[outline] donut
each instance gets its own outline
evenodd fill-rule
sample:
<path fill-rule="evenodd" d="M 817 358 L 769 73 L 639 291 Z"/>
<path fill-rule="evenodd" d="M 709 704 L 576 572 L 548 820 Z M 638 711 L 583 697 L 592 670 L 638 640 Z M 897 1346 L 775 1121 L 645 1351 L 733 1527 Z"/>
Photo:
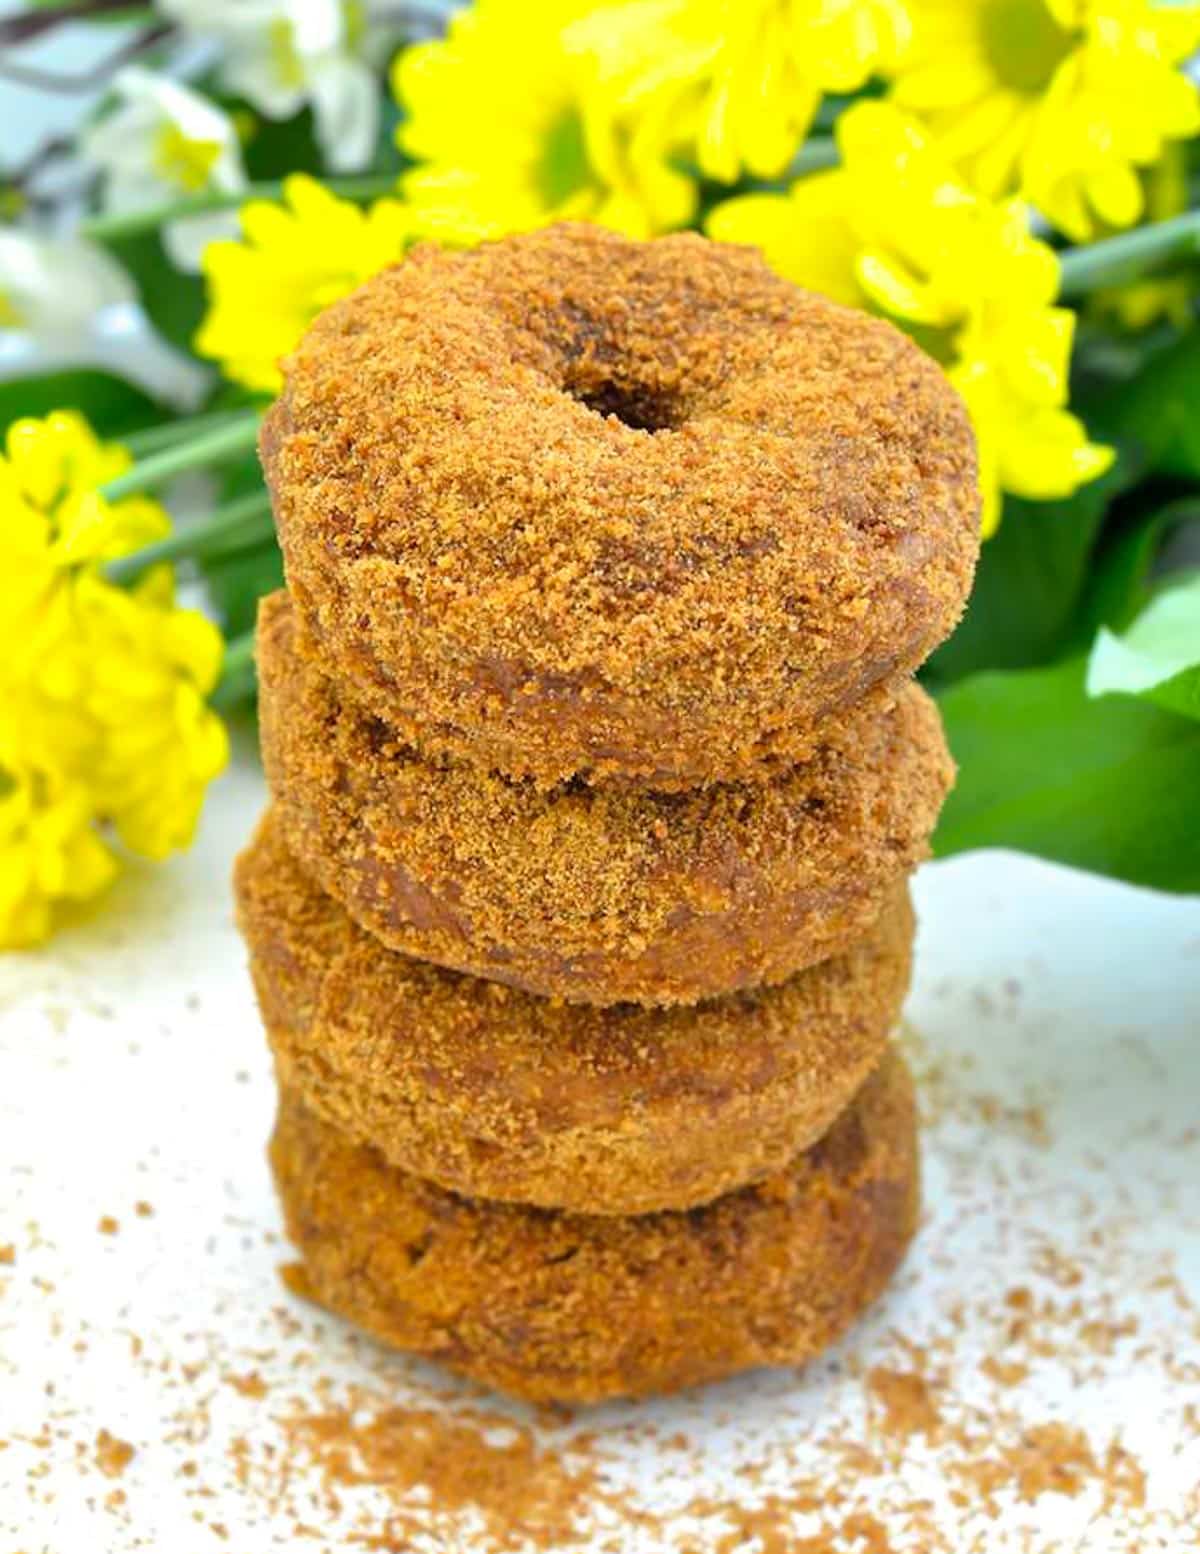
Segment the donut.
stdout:
<path fill-rule="evenodd" d="M 281 1083 L 323 1119 L 356 1140 L 376 1146 L 392 1165 L 464 1195 L 598 1214 L 633 1214 L 693 1207 L 778 1170 L 822 1135 L 879 1062 L 907 991 L 914 924 L 906 889 L 900 886 L 877 925 L 856 948 L 771 989 L 737 994 L 688 1009 L 596 1008 L 549 1001 L 411 960 L 379 945 L 306 877 L 287 850 L 270 811 L 234 870 L 239 922 Z"/>
<path fill-rule="evenodd" d="M 874 923 L 892 887 L 921 859 L 953 771 L 935 706 L 917 686 L 905 683 L 887 705 L 856 709 L 831 731 L 809 761 L 763 782 L 669 792 L 575 782 L 548 791 L 443 758 L 424 759 L 296 649 L 288 595 L 275 593 L 260 606 L 258 641 L 260 736 L 268 782 L 287 844 L 310 875 L 377 939 L 406 954 L 543 995 L 599 1005 L 691 1003 L 762 983 L 772 984 L 849 947 Z"/>
<path fill-rule="evenodd" d="M 571 223 L 454 253 L 426 246 L 320 315 L 284 366 L 284 392 L 264 420 L 260 449 L 303 643 L 329 673 L 353 683 L 375 713 L 413 747 L 552 787 L 576 775 L 680 787 L 753 778 L 806 756 L 873 686 L 885 694 L 953 629 L 968 593 L 978 550 L 979 506 L 973 438 L 964 408 L 935 362 L 892 326 L 803 291 L 772 273 L 756 252 L 684 233 L 644 242 Z"/>
<path fill-rule="evenodd" d="M 463 1198 L 388 1165 L 383 1156 L 316 1116 L 295 1092 L 284 1087 L 270 1154 L 287 1230 L 303 1261 L 289 1276 L 290 1286 L 395 1347 L 428 1357 L 491 1387 L 533 1401 L 576 1403 L 670 1391 L 754 1367 L 805 1362 L 836 1340 L 887 1285 L 915 1230 L 918 1208 L 918 1162 L 911 1080 L 899 1057 L 890 1054 L 823 1140 L 766 1180 L 693 1210 L 624 1217 L 583 1215 Z"/>

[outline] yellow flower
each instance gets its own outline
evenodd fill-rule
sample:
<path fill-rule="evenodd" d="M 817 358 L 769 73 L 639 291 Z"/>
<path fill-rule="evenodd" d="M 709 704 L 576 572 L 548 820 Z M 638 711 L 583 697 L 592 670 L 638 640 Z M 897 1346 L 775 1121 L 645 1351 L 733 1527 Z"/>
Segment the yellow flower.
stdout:
<path fill-rule="evenodd" d="M 1200 4 L 1159 4 L 1152 0 L 911 0 L 912 42 L 896 69 L 892 91 L 896 103 L 923 116 L 938 135 L 945 155 L 963 170 L 971 185 L 993 198 L 1018 191 L 1062 231 L 1077 241 L 1090 237 L 1099 225 L 1122 229 L 1140 219 L 1143 193 L 1135 170 L 1157 160 L 1167 143 L 1200 133 L 1200 94 L 1178 66 L 1200 43 Z"/>
<path fill-rule="evenodd" d="M 96 488 L 127 470 L 132 461 L 126 448 L 100 441 L 81 414 L 63 409 L 41 420 L 21 419 L 10 425 L 0 459 L 0 569 L 3 577 L 0 610 L 5 636 L 7 662 L 0 678 L 19 676 L 23 665 L 37 664 L 66 625 L 61 590 L 73 567 L 129 553 L 169 532 L 170 523 L 160 504 L 139 495 L 108 503 Z"/>
<path fill-rule="evenodd" d="M 893 67 L 907 42 L 909 30 L 905 0 L 738 0 L 634 0 L 606 6 L 575 25 L 568 35 L 572 42 L 596 55 L 601 83 L 616 94 L 613 107 L 636 124 L 652 128 L 651 139 L 669 152 L 684 146 L 706 176 L 733 183 L 742 169 L 761 177 L 774 177 L 786 168 L 806 135 L 824 92 L 854 92 L 874 74 Z"/>
<path fill-rule="evenodd" d="M 0 728 L 0 949 L 24 948 L 42 941 L 52 929 L 54 909 L 62 902 L 89 900 L 108 886 L 116 871 L 115 859 L 93 829 L 93 809 L 86 788 L 49 768 L 40 768 L 19 757 L 14 728 Z"/>
<path fill-rule="evenodd" d="M 941 362 L 970 409 L 979 445 L 985 535 L 999 522 L 1002 490 L 1041 500 L 1066 495 L 1110 465 L 1112 452 L 1089 442 L 1082 424 L 1065 409 L 1074 314 L 1052 305 L 1058 288 L 1058 262 L 1051 248 L 1033 238 L 1019 202 L 994 203 L 969 191 L 943 161 L 920 126 L 884 103 L 862 103 L 842 114 L 838 130 L 842 167 L 795 183 L 787 194 L 754 194 L 728 201 L 712 212 L 708 230 L 719 239 L 757 244 L 773 267 L 797 282 L 893 320 Z"/>
<path fill-rule="evenodd" d="M 97 734 L 90 776 L 98 811 L 113 822 L 125 846 L 144 856 L 158 860 L 191 844 L 207 785 L 226 768 L 229 752 L 226 728 L 206 702 L 222 667 L 223 642 L 215 626 L 197 611 L 176 608 L 170 568 L 158 568 L 134 591 L 126 592 L 90 575 L 80 579 L 77 591 L 78 641 L 88 654 L 83 697 Z"/>
<path fill-rule="evenodd" d="M 603 92 L 589 49 L 570 40 L 568 27 L 596 5 L 582 0 L 480 0 L 452 16 L 446 38 L 418 45 L 400 54 L 393 81 L 406 115 L 397 134 L 402 150 L 423 163 L 402 178 L 403 190 L 423 233 L 443 241 L 468 243 L 567 219 L 589 220 L 640 237 L 686 224 L 696 207 L 693 181 L 667 163 L 656 125 L 631 126 L 612 112 L 611 92 Z"/>
<path fill-rule="evenodd" d="M 98 487 L 126 471 L 132 463 L 128 450 L 118 444 L 101 442 L 82 415 L 72 410 L 58 410 L 41 420 L 22 418 L 10 424 L 0 458 L 0 499 L 5 509 L 4 544 L 23 551 L 28 557 L 41 556 L 56 570 L 87 561 L 112 558 L 132 551 L 169 532 L 169 520 L 161 505 L 144 496 L 131 496 L 110 504 L 99 494 Z"/>
<path fill-rule="evenodd" d="M 285 179 L 283 203 L 253 201 L 241 209 L 242 240 L 210 243 L 202 261 L 209 288 L 209 308 L 194 341 L 198 351 L 218 361 L 227 377 L 251 389 L 274 392 L 281 386 L 280 360 L 292 350 L 316 314 L 401 257 L 415 232 L 409 211 L 398 200 L 379 200 L 368 211 L 338 198 L 310 177 L 298 174 Z"/>
<path fill-rule="evenodd" d="M 223 645 L 215 627 L 196 613 L 175 607 L 172 569 L 154 568 L 128 593 L 103 579 L 100 565 L 168 532 L 169 520 L 159 505 L 143 496 L 108 502 L 96 487 L 129 467 L 128 450 L 100 442 L 81 415 L 59 411 L 44 419 L 15 422 L 0 460 L 0 636 L 7 647 L 0 665 L 0 948 L 35 942 L 50 931 L 57 902 L 90 897 L 107 884 L 117 866 L 101 832 L 110 823 L 126 847 L 156 859 L 190 841 L 206 786 L 227 762 L 227 735 L 206 700 L 219 672 Z"/>

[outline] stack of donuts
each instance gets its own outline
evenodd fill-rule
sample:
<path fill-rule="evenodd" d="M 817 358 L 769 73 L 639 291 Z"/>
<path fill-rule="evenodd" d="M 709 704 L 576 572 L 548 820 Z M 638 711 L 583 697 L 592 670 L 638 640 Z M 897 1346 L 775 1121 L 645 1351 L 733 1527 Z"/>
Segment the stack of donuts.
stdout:
<path fill-rule="evenodd" d="M 881 1291 L 906 1250 L 918 1215 L 918 1176 L 911 1080 L 889 1045 L 908 983 L 914 924 L 907 890 L 953 776 L 935 707 L 909 677 L 960 616 L 978 549 L 974 449 L 965 414 L 938 367 L 892 327 L 791 287 L 751 252 L 683 234 L 645 243 L 570 224 L 457 253 L 424 248 L 321 315 L 291 358 L 261 441 L 289 587 L 263 603 L 258 634 L 261 739 L 272 802 L 236 872 L 239 915 L 281 1089 L 271 1160 L 300 1265 L 294 1286 L 383 1339 L 521 1397 L 567 1402 L 643 1394 L 817 1354 Z"/>

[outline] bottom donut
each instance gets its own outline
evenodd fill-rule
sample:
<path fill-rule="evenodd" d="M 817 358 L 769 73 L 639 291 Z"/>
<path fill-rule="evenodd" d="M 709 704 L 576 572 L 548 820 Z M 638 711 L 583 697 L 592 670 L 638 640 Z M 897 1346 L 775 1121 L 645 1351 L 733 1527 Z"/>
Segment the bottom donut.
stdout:
<path fill-rule="evenodd" d="M 884 1289 L 914 1234 L 918 1214 L 919 1172 L 912 1080 L 899 1056 L 890 1054 L 827 1134 L 783 1171 L 698 1209 L 625 1218 L 584 1215 L 466 1199 L 398 1170 L 308 1111 L 294 1091 L 283 1090 L 270 1156 L 289 1232 L 304 1266 L 293 1287 L 386 1342 L 434 1360 L 479 1382 L 530 1401 L 580 1403 L 666 1392 L 759 1366 L 805 1362 L 830 1345 Z"/>

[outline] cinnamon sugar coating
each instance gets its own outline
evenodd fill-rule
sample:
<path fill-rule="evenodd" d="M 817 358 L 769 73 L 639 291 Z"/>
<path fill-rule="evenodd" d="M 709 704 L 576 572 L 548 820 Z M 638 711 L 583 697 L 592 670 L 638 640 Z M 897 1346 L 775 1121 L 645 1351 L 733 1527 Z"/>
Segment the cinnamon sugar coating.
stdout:
<path fill-rule="evenodd" d="M 762 782 L 665 793 L 618 785 L 570 784 L 550 792 L 452 761 L 422 759 L 295 650 L 291 605 L 282 592 L 262 602 L 259 625 L 260 728 L 265 769 L 287 844 L 313 878 L 379 940 L 406 954 L 544 995 L 603 1005 L 688 1003 L 785 978 L 851 946 L 877 918 L 889 891 L 922 857 L 953 772 L 935 706 L 914 683 L 899 688 L 894 704 L 857 709 L 829 732 L 811 761 Z"/>
<path fill-rule="evenodd" d="M 969 590 L 978 549 L 977 463 L 966 412 L 937 365 L 894 327 L 800 290 L 771 272 L 755 252 L 682 233 L 644 243 L 584 225 L 564 225 L 455 253 L 425 247 L 321 314 L 285 365 L 285 390 L 263 424 L 262 455 L 288 574 L 308 649 L 411 745 L 551 786 L 575 775 L 632 779 L 661 788 L 756 777 L 805 756 L 862 696 L 914 669 L 955 625 Z"/>
<path fill-rule="evenodd" d="M 904 886 L 854 951 L 780 984 L 680 1010 L 565 1005 L 426 965 L 382 948 L 309 880 L 288 853 L 270 811 L 234 871 L 239 921 L 282 1087 L 352 1138 L 376 1146 L 393 1165 L 465 1195 L 601 1214 L 630 1214 L 695 1206 L 778 1170 L 825 1132 L 881 1059 L 908 985 L 914 920 Z"/>
<path fill-rule="evenodd" d="M 387 1165 L 383 1157 L 315 1117 L 294 1092 L 284 1089 L 270 1155 L 289 1233 L 304 1262 L 295 1287 L 392 1345 L 429 1357 L 488 1385 L 536 1401 L 583 1402 L 668 1391 L 758 1366 L 804 1362 L 828 1347 L 883 1290 L 915 1231 L 918 1206 L 918 1164 L 911 1080 L 900 1058 L 890 1054 L 825 1137 L 783 1171 L 699 1209 L 626 1218 L 587 1216 L 461 1198 Z"/>

